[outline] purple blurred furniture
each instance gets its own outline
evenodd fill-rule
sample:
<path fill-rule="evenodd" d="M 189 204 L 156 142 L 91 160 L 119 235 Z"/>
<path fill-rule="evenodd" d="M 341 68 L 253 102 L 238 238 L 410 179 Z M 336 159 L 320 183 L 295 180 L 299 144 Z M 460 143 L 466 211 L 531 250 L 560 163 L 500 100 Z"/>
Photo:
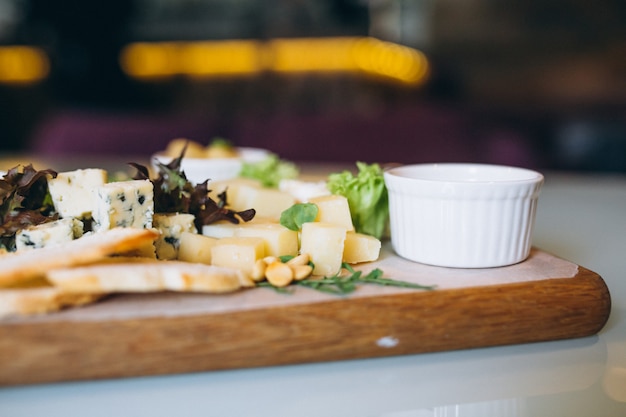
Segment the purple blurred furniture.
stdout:
<path fill-rule="evenodd" d="M 184 137 L 208 143 L 217 124 L 210 117 L 141 113 L 121 113 L 72 110 L 50 114 L 38 127 L 30 140 L 30 150 L 35 153 L 49 155 L 135 155 L 146 156 L 163 149 L 171 139 Z"/>
<path fill-rule="evenodd" d="M 368 162 L 397 162 L 402 163 L 436 161 L 465 161 L 474 160 L 477 156 L 476 135 L 469 120 L 461 114 L 449 111 L 443 112 L 426 107 L 422 108 L 403 108 L 392 111 L 388 110 L 366 115 L 338 115 L 273 117 L 268 119 L 254 118 L 247 118 L 235 129 L 233 136 L 240 145 L 247 146 L 258 146 L 273 150 L 288 159 L 307 161 L 352 162 L 356 160 Z"/>
<path fill-rule="evenodd" d="M 348 113 L 319 115 L 270 115 L 248 114 L 238 115 L 227 124 L 207 115 L 167 115 L 140 113 L 102 113 L 83 111 L 60 112 L 46 119 L 36 130 L 31 142 L 31 152 L 49 155 L 137 155 L 145 157 L 164 148 L 173 138 L 184 137 L 206 144 L 215 136 L 223 136 L 239 146 L 261 147 L 273 151 L 283 158 L 295 161 L 409 163 L 432 162 L 486 162 L 525 166 L 532 166 L 534 159 L 523 136 L 509 130 L 494 128 L 486 130 L 478 125 L 473 118 L 463 111 L 430 105 L 415 105 L 393 109 L 385 109 L 369 114 Z"/>

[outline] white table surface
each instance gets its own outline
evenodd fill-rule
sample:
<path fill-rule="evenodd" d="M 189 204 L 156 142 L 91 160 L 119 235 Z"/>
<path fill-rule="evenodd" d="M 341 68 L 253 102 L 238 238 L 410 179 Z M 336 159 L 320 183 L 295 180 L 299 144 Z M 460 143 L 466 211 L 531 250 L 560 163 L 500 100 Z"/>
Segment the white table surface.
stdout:
<path fill-rule="evenodd" d="M 571 340 L 386 358 L 153 377 L 0 388 L 0 417 L 64 416 L 271 416 L 412 417 L 519 416 L 586 416 L 626 416 L 626 176 L 546 173 L 546 183 L 540 199 L 533 242 L 535 246 L 593 270 L 604 278 L 612 295 L 612 311 L 607 326 L 596 336 Z"/>

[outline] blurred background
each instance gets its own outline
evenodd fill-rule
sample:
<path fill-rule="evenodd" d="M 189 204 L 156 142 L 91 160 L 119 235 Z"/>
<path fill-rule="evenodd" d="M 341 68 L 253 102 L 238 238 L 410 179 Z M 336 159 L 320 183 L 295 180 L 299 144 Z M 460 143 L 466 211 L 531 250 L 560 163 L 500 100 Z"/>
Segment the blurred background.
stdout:
<path fill-rule="evenodd" d="M 119 154 L 150 155 L 178 136 L 206 143 L 218 135 L 240 146 L 264 147 L 295 161 L 368 162 L 409 162 L 464 161 L 502 163 L 544 169 L 585 170 L 626 172 L 626 3 L 622 0 L 167 0 L 111 0 L 100 2 L 72 0 L 0 0 L 0 152 L 31 152 L 48 155 Z"/>

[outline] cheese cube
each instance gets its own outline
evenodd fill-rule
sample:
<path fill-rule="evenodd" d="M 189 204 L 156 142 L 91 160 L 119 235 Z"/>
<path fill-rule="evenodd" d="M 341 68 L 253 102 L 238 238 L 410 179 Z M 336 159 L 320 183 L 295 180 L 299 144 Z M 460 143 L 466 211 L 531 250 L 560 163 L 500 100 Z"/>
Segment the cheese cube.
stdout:
<path fill-rule="evenodd" d="M 241 221 L 238 223 L 233 223 L 226 220 L 222 220 L 202 226 L 202 234 L 206 236 L 217 238 L 232 237 L 237 236 L 238 229 L 253 224 L 278 223 L 277 219 L 256 216 L 248 222 Z"/>
<path fill-rule="evenodd" d="M 107 171 L 100 169 L 85 169 L 58 173 L 57 178 L 48 178 L 48 187 L 56 211 L 63 218 L 73 217 L 80 218 L 90 217 L 95 205 L 95 200 L 92 190 L 97 187 L 104 185 L 107 181 Z"/>
<path fill-rule="evenodd" d="M 241 269 L 246 274 L 251 275 L 256 261 L 265 257 L 265 243 L 263 239 L 255 237 L 230 237 L 217 240 L 211 249 L 211 253 L 212 265 Z"/>
<path fill-rule="evenodd" d="M 309 202 L 318 206 L 318 215 L 314 221 L 330 223 L 343 226 L 348 231 L 354 231 L 354 228 L 347 198 L 340 195 L 329 195 L 311 198 Z"/>
<path fill-rule="evenodd" d="M 210 190 L 209 197 L 216 201 L 219 201 L 218 195 L 226 190 L 227 206 L 237 211 L 249 209 L 249 197 L 246 191 L 252 188 L 261 188 L 261 182 L 257 180 L 245 178 L 233 178 L 235 179 L 222 180 L 209 182 L 208 187 Z"/>
<path fill-rule="evenodd" d="M 346 230 L 344 226 L 335 224 L 320 222 L 309 222 L 302 225 L 301 238 L 301 246 L 300 253 L 309 255 L 315 266 L 312 274 L 316 275 L 332 276 L 340 272 L 343 258 L 344 244 L 346 237 Z"/>
<path fill-rule="evenodd" d="M 208 264 L 212 264 L 211 253 L 212 248 L 218 239 L 191 232 L 182 232 L 179 239 L 178 260 L 187 262 Z"/>
<path fill-rule="evenodd" d="M 296 198 L 287 192 L 272 188 L 262 187 L 259 181 L 245 178 L 238 178 L 236 179 L 226 180 L 209 183 L 209 187 L 211 190 L 210 197 L 218 201 L 217 195 L 226 189 L 228 207 L 236 211 L 242 211 L 252 208 L 256 210 L 256 217 L 268 218 L 276 220 L 279 219 L 282 212 L 296 203 Z"/>
<path fill-rule="evenodd" d="M 235 194 L 231 198 L 232 189 L 228 188 L 227 197 L 230 208 L 236 211 L 240 211 L 252 208 L 256 210 L 256 216 L 263 218 L 268 218 L 278 220 L 282 212 L 296 203 L 296 200 L 290 193 L 271 188 L 260 187 L 242 182 L 237 185 Z"/>
<path fill-rule="evenodd" d="M 116 227 L 125 227 L 148 228 L 152 227 L 152 221 L 154 213 L 153 190 L 153 186 L 151 180 L 132 180 L 128 181 L 113 182 L 103 185 L 95 189 L 96 204 L 93 213 L 93 230 L 97 231 L 109 229 Z"/>
<path fill-rule="evenodd" d="M 296 204 L 296 200 L 290 193 L 270 188 L 257 188 L 248 190 L 249 196 L 248 207 L 256 209 L 256 214 L 260 217 L 265 217 L 278 220 L 284 210 L 285 210 Z"/>
<path fill-rule="evenodd" d="M 66 218 L 26 228 L 21 230 L 16 233 L 16 249 L 19 250 L 40 248 L 51 245 L 73 240 L 83 235 L 83 222 L 75 218 Z"/>
<path fill-rule="evenodd" d="M 227 237 L 259 237 L 263 239 L 265 243 L 265 252 L 267 256 L 297 255 L 298 251 L 298 233 L 288 229 L 278 223 L 275 219 L 259 218 L 256 217 L 249 222 L 234 224 L 227 221 L 221 221 L 203 226 L 202 230 L 202 234 L 206 236 L 220 239 Z"/>
<path fill-rule="evenodd" d="M 381 241 L 373 236 L 352 232 L 348 232 L 346 235 L 346 239 L 344 244 L 343 259 L 344 262 L 352 264 L 357 263 L 374 261 L 378 259 L 381 247 Z"/>
<path fill-rule="evenodd" d="M 153 227 L 160 231 L 160 235 L 155 241 L 156 255 L 158 259 L 170 260 L 178 258 L 179 240 L 183 232 L 187 232 L 198 233 L 194 223 L 195 219 L 195 215 L 184 213 L 156 213 L 153 217 Z"/>
<path fill-rule="evenodd" d="M 236 236 L 241 237 L 259 237 L 263 239 L 265 243 L 265 252 L 266 256 L 280 256 L 287 255 L 296 256 L 298 253 L 298 232 L 290 230 L 276 222 L 251 222 L 240 225 L 236 230 Z"/>
<path fill-rule="evenodd" d="M 219 239 L 227 237 L 234 237 L 239 226 L 239 224 L 235 224 L 225 220 L 223 220 L 202 226 L 202 235 Z"/>

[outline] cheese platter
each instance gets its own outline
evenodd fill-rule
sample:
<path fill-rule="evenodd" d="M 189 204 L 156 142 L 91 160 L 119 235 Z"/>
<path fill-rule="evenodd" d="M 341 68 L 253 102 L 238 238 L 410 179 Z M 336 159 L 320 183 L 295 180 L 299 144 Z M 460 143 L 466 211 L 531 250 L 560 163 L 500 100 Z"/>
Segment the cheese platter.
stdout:
<path fill-rule="evenodd" d="M 0 275 L 0 386 L 194 372 L 390 356 L 584 337 L 598 333 L 608 319 L 611 298 L 602 277 L 584 267 L 530 246 L 530 231 L 516 226 L 522 242 L 515 260 L 488 267 L 465 268 L 416 262 L 398 254 L 397 227 L 416 224 L 410 219 L 389 224 L 390 208 L 381 166 L 357 163 L 358 173 L 346 171 L 301 182 L 297 167 L 272 155 L 265 160 L 241 165 L 248 176 L 215 181 L 189 181 L 180 169 L 187 142 L 179 155 L 168 163 L 155 161 L 158 178 L 143 165 L 131 164 L 137 171 L 134 177 L 111 180 L 102 168 L 87 168 L 67 172 L 37 171 L 31 165 L 12 168 L 3 176 Z M 542 176 L 533 174 L 528 212 L 522 221 L 531 228 Z M 477 234 L 500 237 L 504 220 L 497 220 L 495 232 Z M 504 195 L 519 195 L 500 182 Z M 484 243 L 465 237 L 475 247 Z M 450 222 L 448 206 L 443 227 Z M 510 171 L 499 167 L 498 176 Z M 446 201 L 451 189 L 446 183 Z M 471 166 L 471 170 L 491 168 Z"/>

